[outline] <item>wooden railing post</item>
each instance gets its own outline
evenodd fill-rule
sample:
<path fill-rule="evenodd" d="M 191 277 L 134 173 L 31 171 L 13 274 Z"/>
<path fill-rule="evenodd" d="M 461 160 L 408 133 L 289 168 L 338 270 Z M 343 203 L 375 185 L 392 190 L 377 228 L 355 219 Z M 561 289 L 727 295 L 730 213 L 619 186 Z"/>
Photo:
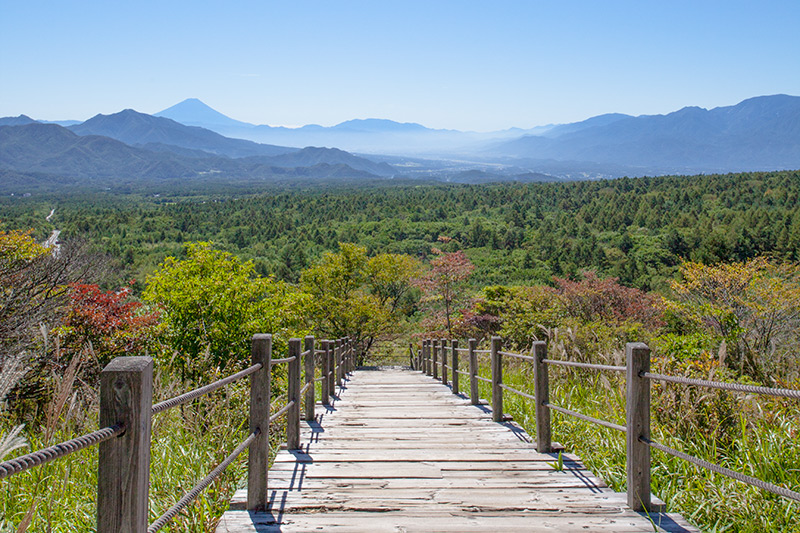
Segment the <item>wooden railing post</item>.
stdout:
<path fill-rule="evenodd" d="M 352 348 L 349 337 L 343 337 L 343 356 L 344 376 L 346 380 L 351 372 Z"/>
<path fill-rule="evenodd" d="M 341 357 L 342 351 L 342 339 L 340 338 L 335 340 L 335 347 L 334 354 L 336 373 L 335 371 L 336 378 L 336 382 L 337 386 L 342 387 L 343 376 L 342 363 Z"/>
<path fill-rule="evenodd" d="M 448 360 L 447 353 L 447 339 L 441 339 L 441 362 L 442 380 L 442 384 L 446 386 L 448 385 L 448 373 L 447 364 Z"/>
<path fill-rule="evenodd" d="M 301 366 L 301 346 L 302 340 L 297 338 L 289 339 L 289 357 L 295 357 L 288 364 L 287 402 L 295 402 L 287 411 L 287 426 L 286 430 L 287 440 L 287 449 L 292 450 L 300 448 L 300 390 L 301 374 L 300 370 Z"/>
<path fill-rule="evenodd" d="M 479 405 L 480 401 L 479 396 L 478 381 L 477 377 L 478 373 L 478 366 L 476 349 L 477 347 L 477 340 L 473 338 L 468 340 L 469 374 L 470 372 L 470 397 L 472 405 Z"/>
<path fill-rule="evenodd" d="M 423 342 L 423 348 L 424 370 L 425 374 L 429 376 L 432 375 L 430 360 L 431 360 L 431 343 L 430 339 L 425 339 Z"/>
<path fill-rule="evenodd" d="M 650 366 L 650 351 L 647 345 L 640 343 L 626 343 L 627 369 L 627 399 L 626 416 L 627 438 L 627 504 L 635 511 L 651 511 L 650 469 L 651 462 L 649 445 L 639 440 L 641 438 L 650 439 L 650 383 L 648 379 L 641 377 L 640 373 L 649 372 Z"/>
<path fill-rule="evenodd" d="M 321 341 L 322 359 L 322 374 L 323 378 L 321 382 L 321 401 L 324 406 L 330 406 L 331 386 L 331 379 L 329 375 L 330 369 L 330 358 L 329 341 L 324 340 Z"/>
<path fill-rule="evenodd" d="M 316 357 L 315 350 L 315 340 L 314 336 L 305 336 L 304 351 L 310 351 L 304 362 L 305 386 L 309 386 L 306 391 L 304 400 L 305 404 L 304 421 L 315 421 L 315 385 L 314 381 L 316 365 L 315 364 Z"/>
<path fill-rule="evenodd" d="M 496 422 L 502 422 L 503 420 L 502 373 L 502 357 L 499 352 L 500 352 L 502 341 L 501 337 L 493 336 L 491 339 L 491 346 L 490 350 L 491 356 L 492 382 L 492 419 Z"/>
<path fill-rule="evenodd" d="M 438 356 L 438 349 L 439 339 L 432 339 L 432 371 L 434 379 L 439 379 Z"/>
<path fill-rule="evenodd" d="M 125 424 L 125 433 L 99 444 L 97 518 L 97 533 L 142 532 L 147 531 L 148 519 L 153 363 L 150 357 L 117 357 L 102 370 L 100 377 L 100 427 L 112 426 L 119 423 Z"/>
<path fill-rule="evenodd" d="M 550 409 L 547 404 L 549 403 L 549 382 L 548 365 L 544 361 L 547 357 L 547 350 L 546 343 L 542 341 L 537 341 L 533 343 L 535 386 L 535 405 L 536 427 L 537 449 L 538 453 L 549 453 L 552 451 L 551 442 L 551 432 Z"/>
<path fill-rule="evenodd" d="M 257 334 L 252 337 L 251 346 L 251 364 L 261 364 L 262 368 L 250 376 L 250 402 L 249 425 L 251 433 L 259 429 L 259 434 L 250 445 L 248 451 L 248 483 L 247 510 L 259 512 L 267 510 L 268 500 L 269 423 L 271 392 L 271 364 L 272 336 L 268 334 Z"/>
<path fill-rule="evenodd" d="M 346 338 L 342 337 L 340 341 L 340 361 L 341 375 L 342 385 L 347 380 L 347 376 L 346 353 L 347 353 Z"/>
<path fill-rule="evenodd" d="M 331 372 L 328 377 L 329 383 L 329 392 L 331 397 L 336 397 L 336 375 L 335 352 L 335 342 L 331 340 L 327 340 L 327 346 L 329 362 L 329 369 Z"/>
<path fill-rule="evenodd" d="M 458 371 L 459 367 L 458 342 L 457 340 L 452 340 L 451 342 L 452 358 L 451 356 L 452 365 L 451 363 L 452 371 L 452 390 L 453 394 L 459 394 L 459 376 Z"/>

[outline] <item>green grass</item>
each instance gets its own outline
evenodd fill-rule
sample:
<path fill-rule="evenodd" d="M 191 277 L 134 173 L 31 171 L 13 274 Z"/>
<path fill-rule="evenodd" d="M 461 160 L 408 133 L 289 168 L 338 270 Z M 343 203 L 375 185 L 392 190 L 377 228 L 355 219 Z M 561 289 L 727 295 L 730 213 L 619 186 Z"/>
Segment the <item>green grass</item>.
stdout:
<path fill-rule="evenodd" d="M 151 453 L 149 522 L 155 520 L 223 460 L 247 435 L 249 387 L 244 379 L 198 401 L 155 415 L 153 421 Z M 98 447 L 94 446 L 0 481 L 0 509 L 5 520 L 0 522 L 0 532 L 15 531 L 31 515 L 27 531 L 49 531 L 54 533 L 95 530 L 96 520 L 97 464 Z M 198 533 L 213 531 L 219 518 L 228 507 L 229 501 L 236 489 L 244 485 L 247 475 L 247 455 L 246 451 L 192 503 L 161 531 Z M 96 406 L 84 406 L 67 412 L 49 442 L 38 440 L 44 432 L 35 427 L 28 431 L 29 450 L 36 450 L 96 429 Z M 284 439 L 284 427 L 281 420 L 270 429 L 271 459 Z M 174 395 L 174 391 L 162 391 L 159 399 Z M 75 416 L 78 411 L 89 414 L 80 419 Z M 8 428 L 0 426 L 0 434 L 6 433 Z M 28 452 L 20 449 L 17 455 Z"/>
<path fill-rule="evenodd" d="M 677 419 L 690 413 L 674 412 L 653 420 L 652 437 L 657 442 L 754 477 L 796 490 L 800 489 L 800 420 L 797 401 L 774 402 L 767 400 L 755 405 L 756 400 L 728 395 L 727 400 L 739 415 L 737 427 L 720 438 L 698 428 L 690 438 L 680 435 L 676 428 Z M 704 531 L 757 532 L 800 532 L 800 504 L 701 468 L 654 449 L 652 456 L 652 492 L 667 503 L 669 511 L 680 513 Z M 584 465 L 617 491 L 626 490 L 625 437 L 623 433 L 552 411 L 551 416 L 552 439 L 566 446 L 566 451 L 580 456 Z M 625 425 L 625 391 L 624 376 L 588 370 L 557 369 L 550 366 L 550 401 L 554 404 L 597 418 Z M 535 410 L 533 401 L 505 391 L 504 410 L 531 435 L 535 435 Z M 533 395 L 534 384 L 532 364 L 507 361 L 504 365 L 504 384 Z M 653 392 L 654 412 L 671 392 L 667 389 L 660 389 Z M 480 360 L 480 376 L 491 377 L 488 355 Z M 480 398 L 491 399 L 490 384 L 479 382 Z M 469 381 L 467 376 L 460 376 L 459 388 L 469 393 Z M 461 361 L 462 371 L 468 367 L 465 356 Z"/>

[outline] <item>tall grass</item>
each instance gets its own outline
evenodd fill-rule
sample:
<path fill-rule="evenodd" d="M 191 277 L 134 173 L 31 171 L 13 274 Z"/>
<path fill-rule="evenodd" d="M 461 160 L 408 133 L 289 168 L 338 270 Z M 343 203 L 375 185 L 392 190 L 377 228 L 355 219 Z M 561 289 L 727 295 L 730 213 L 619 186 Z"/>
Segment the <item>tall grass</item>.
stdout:
<path fill-rule="evenodd" d="M 796 490 L 800 489 L 800 421 L 798 401 L 758 400 L 748 396 L 721 394 L 719 398 L 736 414 L 736 425 L 724 432 L 705 431 L 701 426 L 692 431 L 678 431 L 678 421 L 695 416 L 685 404 L 683 411 L 663 414 L 653 419 L 652 438 L 656 441 L 689 454 L 749 475 Z M 800 532 L 800 504 L 701 468 L 653 449 L 652 458 L 652 489 L 654 494 L 666 502 L 671 512 L 678 512 L 705 531 L 756 532 Z M 597 418 L 625 425 L 625 377 L 618 374 L 550 366 L 550 401 L 554 404 Z M 585 465 L 616 491 L 626 490 L 625 437 L 623 433 L 551 411 L 552 439 L 566 446 L 567 452 L 579 455 Z M 535 402 L 509 392 L 504 393 L 504 408 L 530 435 L 535 435 Z M 533 394 L 534 384 L 532 363 L 505 359 L 503 381 L 513 388 Z M 653 388 L 653 409 L 657 412 L 663 405 L 672 406 L 673 385 Z M 480 359 L 480 375 L 490 377 L 489 359 L 487 355 Z M 479 381 L 481 398 L 491 399 L 491 385 Z M 462 391 L 469 391 L 468 376 L 461 376 L 459 386 Z M 693 406 L 697 411 L 703 408 L 702 401 Z M 461 364 L 462 370 L 468 367 L 465 356 Z"/>
<path fill-rule="evenodd" d="M 198 401 L 154 415 L 152 431 L 150 485 L 150 522 L 156 519 L 224 459 L 237 444 L 247 436 L 249 389 L 247 380 L 242 380 Z M 96 521 L 97 473 L 98 447 L 94 446 L 0 481 L 0 509 L 5 520 L 0 522 L 0 531 L 47 531 L 56 533 L 94 530 Z M 198 533 L 213 531 L 235 490 L 244 485 L 247 469 L 245 452 L 190 505 L 161 531 Z M 43 427 L 28 428 L 26 435 L 31 450 L 39 449 L 74 437 L 97 428 L 98 407 L 95 396 L 90 402 L 69 404 Z M 158 402 L 182 392 L 169 376 L 157 372 L 154 385 Z M 270 440 L 273 457 L 283 439 L 285 427 L 276 423 L 271 428 Z M 11 429 L 8 419 L 0 420 L 0 436 Z"/>

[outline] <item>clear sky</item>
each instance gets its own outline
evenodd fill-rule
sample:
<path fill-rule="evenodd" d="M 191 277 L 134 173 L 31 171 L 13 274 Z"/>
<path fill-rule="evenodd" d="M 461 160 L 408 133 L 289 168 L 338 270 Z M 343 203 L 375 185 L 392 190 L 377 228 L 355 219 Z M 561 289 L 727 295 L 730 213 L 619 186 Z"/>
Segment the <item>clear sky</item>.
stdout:
<path fill-rule="evenodd" d="M 270 125 L 333 124 L 353 118 L 383 118 L 441 128 L 483 131 L 577 121 L 600 113 L 658 114 L 693 105 L 709 108 L 733 104 L 752 96 L 782 93 L 800 96 L 800 1 L 675 0 L 497 1 L 269 1 L 139 0 L 131 2 L 0 0 L 0 116 L 26 114 L 38 119 L 83 119 L 128 108 L 152 114 L 192 96 L 235 119 Z"/>

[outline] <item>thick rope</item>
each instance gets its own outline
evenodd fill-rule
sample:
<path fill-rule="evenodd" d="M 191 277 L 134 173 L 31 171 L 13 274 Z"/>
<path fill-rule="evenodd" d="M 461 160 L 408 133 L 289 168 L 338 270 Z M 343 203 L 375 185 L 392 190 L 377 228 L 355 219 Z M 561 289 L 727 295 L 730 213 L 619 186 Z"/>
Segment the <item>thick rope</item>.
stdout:
<path fill-rule="evenodd" d="M 492 383 L 492 380 L 487 378 L 482 377 L 482 376 L 477 375 L 474 377 L 478 380 L 489 383 Z"/>
<path fill-rule="evenodd" d="M 524 397 L 535 401 L 536 398 L 533 395 L 523 392 L 511 387 L 504 384 L 500 384 L 501 388 L 508 391 L 519 395 Z"/>
<path fill-rule="evenodd" d="M 554 364 L 564 366 L 569 366 L 582 368 L 620 372 L 624 373 L 628 369 L 624 366 L 615 366 L 595 364 L 567 361 L 561 360 L 543 359 L 542 362 L 549 364 Z"/>
<path fill-rule="evenodd" d="M 311 350 L 307 350 L 302 352 L 301 351 L 300 357 L 305 357 L 312 354 L 312 352 Z"/>
<path fill-rule="evenodd" d="M 275 365 L 281 363 L 286 363 L 294 361 L 296 358 L 296 356 L 291 356 L 291 357 L 276 359 L 272 359 L 271 361 L 271 365 Z"/>
<path fill-rule="evenodd" d="M 33 467 L 38 466 L 88 447 L 116 437 L 124 432 L 124 425 L 116 424 L 70 440 L 0 463 L 0 479 L 22 472 Z"/>
<path fill-rule="evenodd" d="M 188 402 L 196 398 L 210 393 L 224 386 L 247 376 L 261 369 L 263 364 L 259 363 L 230 376 L 199 388 L 180 395 L 156 404 L 152 408 L 152 413 L 155 414 Z"/>
<path fill-rule="evenodd" d="M 673 376 L 669 376 L 655 373 L 643 372 L 639 376 L 645 378 L 682 384 L 693 385 L 733 391 L 799 399 L 800 399 L 800 390 L 774 388 L 757 386 L 735 383 L 729 383 Z"/>
<path fill-rule="evenodd" d="M 314 384 L 313 380 L 308 382 L 301 388 L 300 392 L 300 396 L 304 395 L 310 387 Z"/>
<path fill-rule="evenodd" d="M 187 493 L 173 506 L 150 525 L 147 530 L 147 533 L 154 533 L 158 531 L 170 521 L 185 507 L 193 500 L 219 476 L 252 442 L 260 433 L 260 429 L 255 429 L 239 446 L 202 480 Z"/>
<path fill-rule="evenodd" d="M 549 408 L 568 415 L 615 430 L 623 432 L 627 432 L 627 428 L 623 426 L 592 417 L 567 409 L 548 403 L 544 403 L 545 406 Z"/>
<path fill-rule="evenodd" d="M 639 437 L 639 441 L 643 442 L 652 448 L 657 449 L 671 455 L 682 459 L 704 468 L 729 477 L 736 480 L 762 489 L 780 496 L 800 502 L 800 493 L 771 483 L 765 482 L 761 480 L 692 456 L 674 449 L 652 441 L 643 437 Z"/>
<path fill-rule="evenodd" d="M 287 404 L 282 408 L 274 414 L 270 416 L 269 421 L 270 425 L 272 423 L 288 411 L 291 407 L 295 405 L 295 401 L 293 400 Z"/>
<path fill-rule="evenodd" d="M 499 352 L 498 351 L 499 355 L 506 356 L 508 356 L 524 360 L 535 361 L 536 361 L 536 357 L 528 356 L 516 353 L 508 352 Z"/>

